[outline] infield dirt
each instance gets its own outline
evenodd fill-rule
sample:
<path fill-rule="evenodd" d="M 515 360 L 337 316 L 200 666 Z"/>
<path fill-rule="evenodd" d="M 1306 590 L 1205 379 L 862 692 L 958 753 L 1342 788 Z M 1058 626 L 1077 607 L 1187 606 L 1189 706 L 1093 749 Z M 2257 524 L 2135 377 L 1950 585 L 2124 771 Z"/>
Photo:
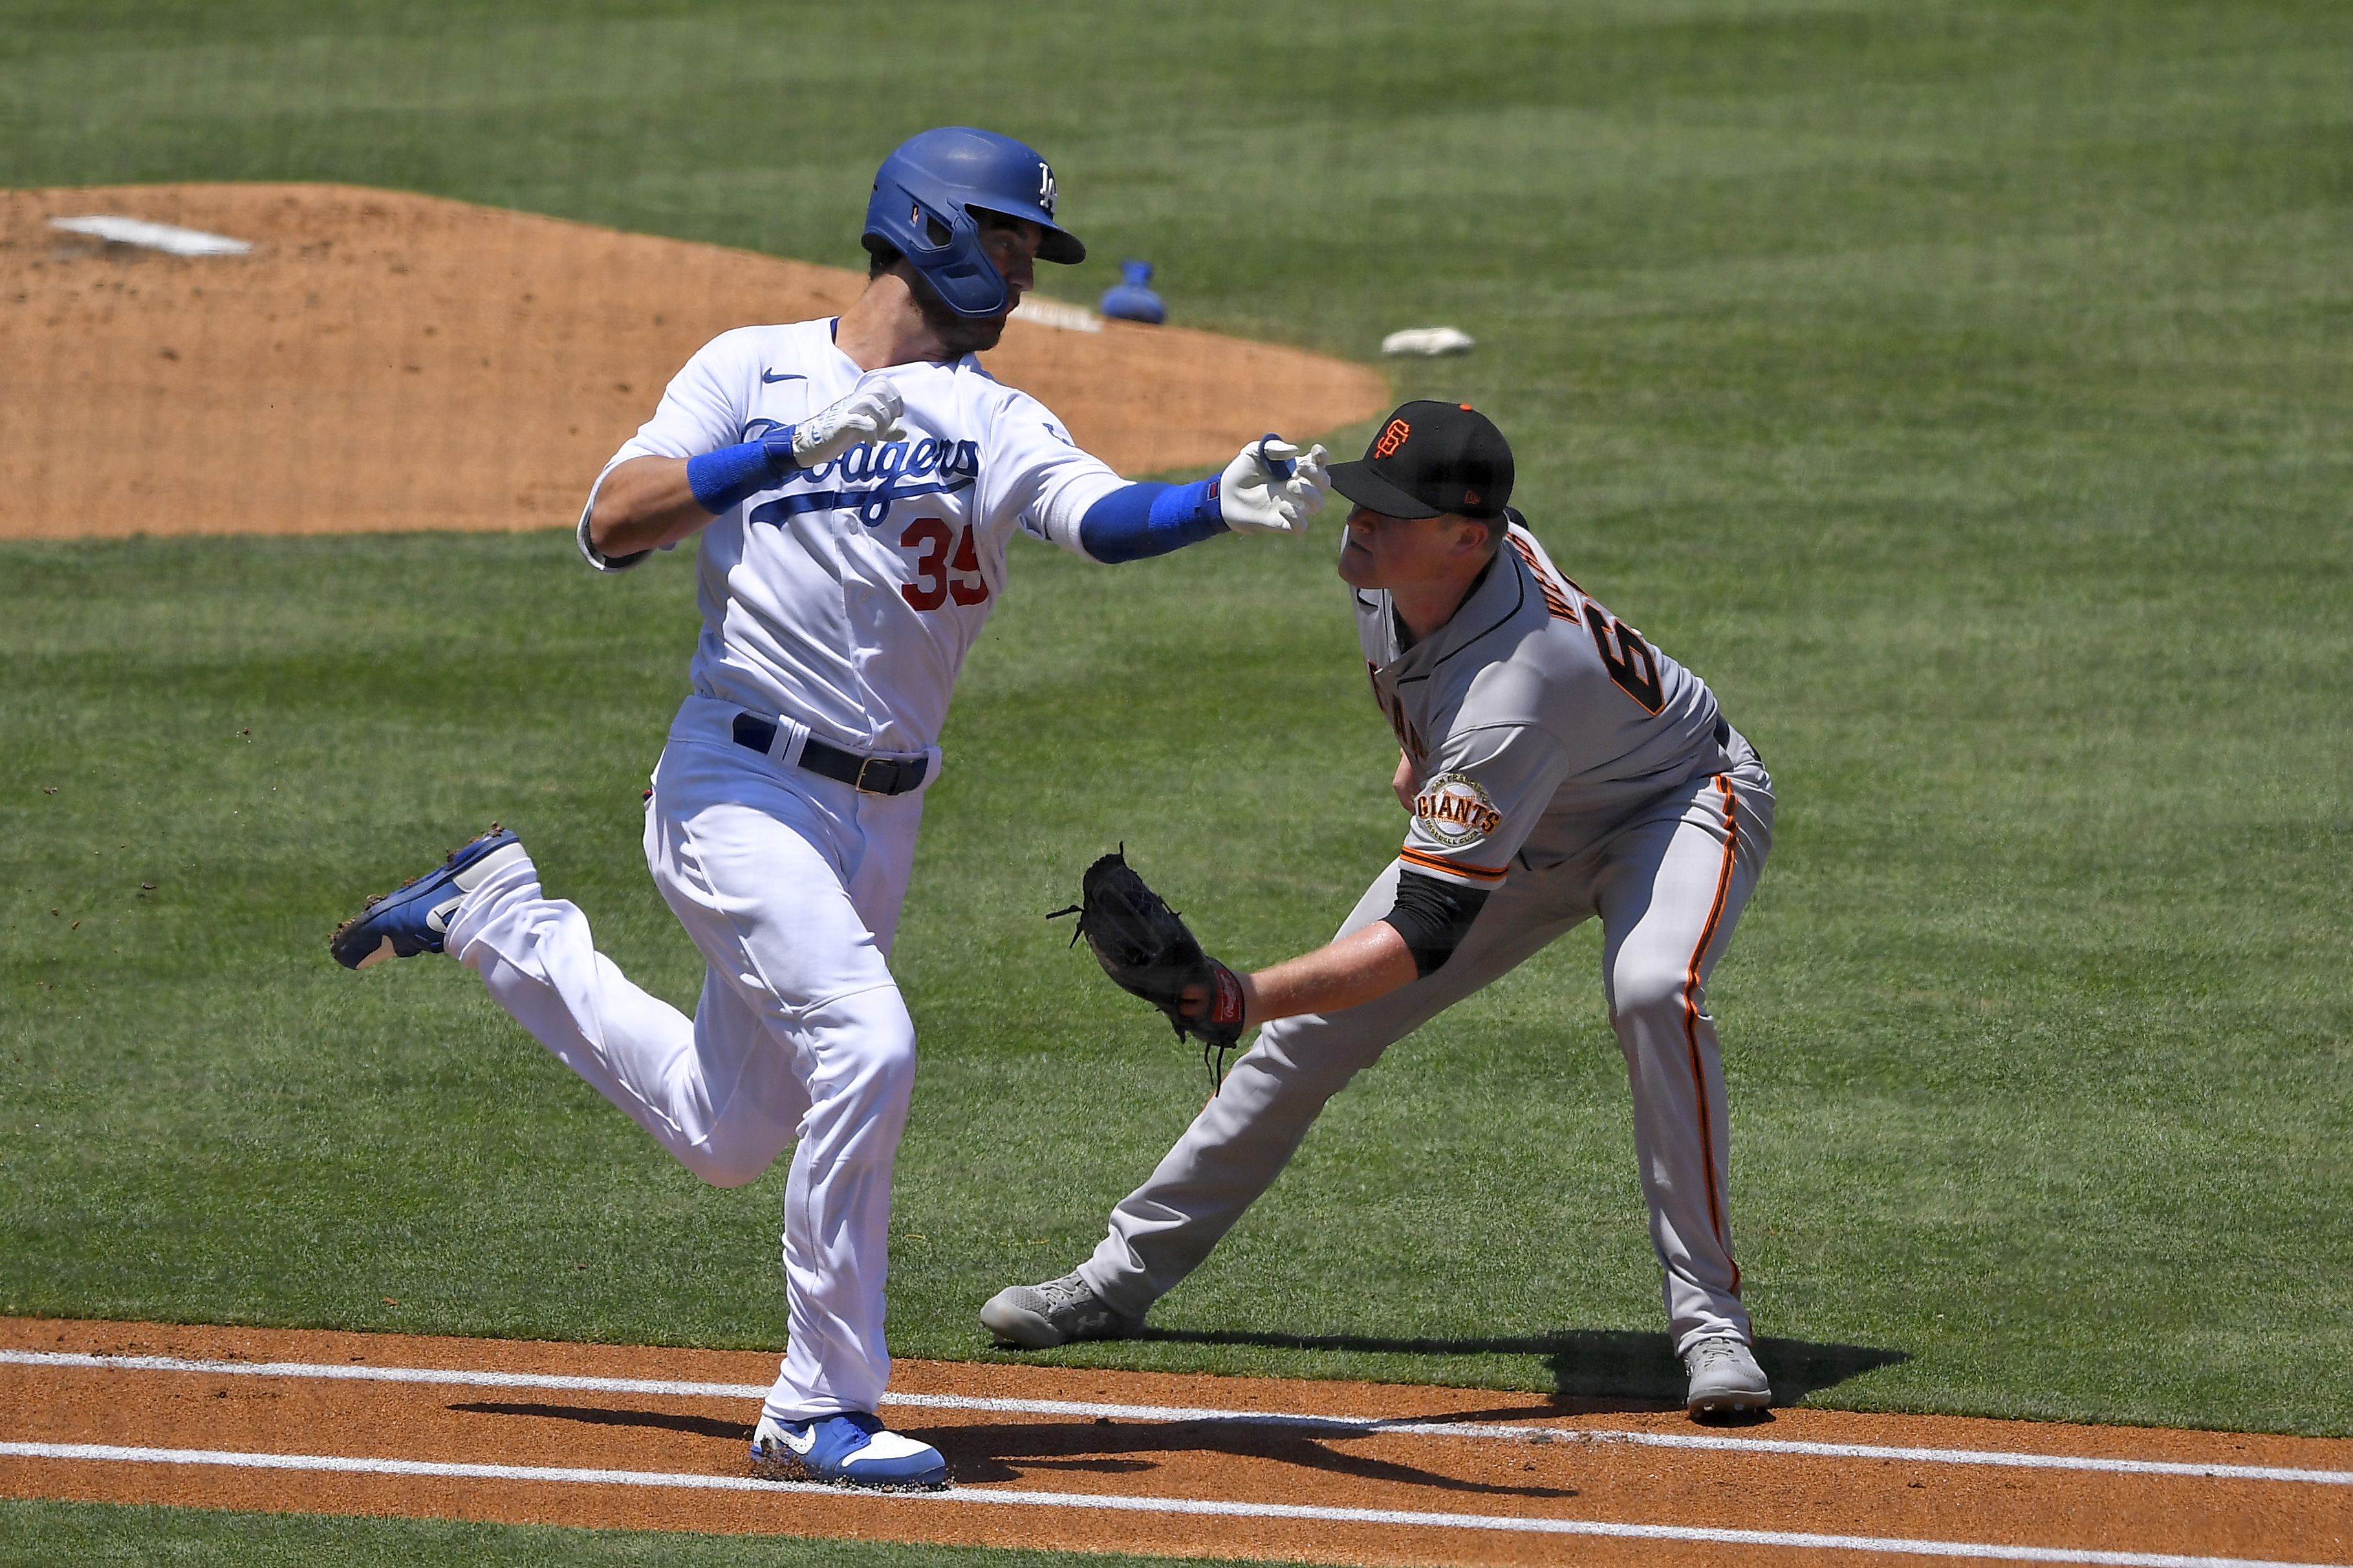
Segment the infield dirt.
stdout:
<path fill-rule="evenodd" d="M 747 1352 L 18 1319 L 0 1323 L 0 1495 L 215 1507 L 1400 1564 L 1581 1563 L 1662 1567 L 1916 1560 L 1899 1542 L 1965 1544 L 1935 1554 L 1999 1561 L 2032 1552 L 2126 1552 L 2343 1563 L 2353 1547 L 2353 1441 L 1788 1410 L 1740 1430 L 1700 1429 L 1677 1410 L 1457 1389 L 902 1362 L 886 1416 L 944 1451 L 957 1484 L 944 1497 L 896 1498 L 740 1485 L 752 1399 L 732 1389 L 664 1392 L 427 1382 L 396 1369 L 765 1386 L 774 1358 Z M 1235 1419 L 1264 1412 L 1476 1424 L 1453 1433 L 1313 1429 Z M 2103 1470 L 2085 1466 L 2119 1459 L 2194 1466 L 2275 1467 L 2337 1480 Z M 1241 1518 L 1219 1509 L 1266 1505 L 1377 1511 L 1353 1518 Z M 1967 1463 L 1908 1453 L 1794 1453 L 1767 1446 L 1791 1442 L 1975 1454 Z M 609 1472 L 602 1477 L 450 1475 L 460 1466 L 554 1467 Z M 167 1357 L 274 1370 L 91 1364 L 92 1357 Z M 253 1468 L 257 1455 L 355 1460 L 344 1467 Z M 1788 1543 L 1687 1539 L 1692 1531 L 1783 1532 Z M 195 1448 L 244 1462 L 164 1463 L 151 1450 Z M 1619 1533 L 1546 1536 L 1529 1522 L 1562 1520 Z M 1047 1401 L 1155 1408 L 1152 1413 L 1037 1407 Z M 1669 1448 L 1654 1441 L 1697 1436 L 1712 1446 Z"/>
<path fill-rule="evenodd" d="M 861 273 L 402 193 L 311 184 L 197 184 L 0 192 L 0 538 L 568 527 L 601 463 L 650 414 L 669 378 L 702 342 L 731 327 L 837 312 L 864 286 Z M 1388 389 L 1377 371 L 1303 352 L 1187 330 L 1105 322 L 1094 332 L 1038 325 L 1016 317 L 987 366 L 1057 413 L 1079 443 L 1128 475 L 1217 465 L 1269 428 L 1307 437 L 1376 416 Z M 125 216 L 248 241 L 249 254 L 182 257 L 57 230 L 49 218 Z"/>

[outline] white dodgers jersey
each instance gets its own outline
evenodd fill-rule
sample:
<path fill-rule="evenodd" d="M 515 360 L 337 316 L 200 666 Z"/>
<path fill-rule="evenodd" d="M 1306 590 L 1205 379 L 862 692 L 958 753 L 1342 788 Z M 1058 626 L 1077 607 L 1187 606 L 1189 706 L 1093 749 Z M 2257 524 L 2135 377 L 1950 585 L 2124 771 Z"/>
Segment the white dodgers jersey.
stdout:
<path fill-rule="evenodd" d="M 1004 588 L 1008 543 L 1018 530 L 1080 552 L 1077 521 L 1092 503 L 1126 482 L 1099 459 L 1079 449 L 1040 403 L 992 379 L 969 354 L 951 363 L 916 363 L 881 370 L 904 398 L 903 440 L 865 444 L 753 495 L 713 520 L 701 534 L 698 595 L 703 624 L 690 673 L 693 691 L 760 714 L 794 718 L 820 737 L 859 752 L 917 753 L 935 746 L 959 668 Z M 797 422 L 848 395 L 869 374 L 836 346 L 831 319 L 729 331 L 700 350 L 670 383 L 654 416 L 606 467 L 642 456 L 691 458 Z"/>

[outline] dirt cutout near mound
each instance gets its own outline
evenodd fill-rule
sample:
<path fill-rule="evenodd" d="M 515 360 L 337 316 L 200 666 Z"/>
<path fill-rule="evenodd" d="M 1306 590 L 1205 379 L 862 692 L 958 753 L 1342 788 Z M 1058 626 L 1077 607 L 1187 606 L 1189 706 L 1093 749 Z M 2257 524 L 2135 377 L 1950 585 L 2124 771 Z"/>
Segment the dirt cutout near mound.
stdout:
<path fill-rule="evenodd" d="M 1768 1568 L 1962 1559 L 2222 1568 L 2222 1563 L 2345 1563 L 2353 1553 L 2353 1441 L 1784 1409 L 1747 1428 L 1706 1428 L 1656 1403 L 1409 1386 L 1190 1376 L 1049 1366 L 899 1362 L 882 1413 L 892 1426 L 940 1447 L 956 1481 L 948 1493 L 902 1499 L 751 1481 L 744 1459 L 750 1421 L 776 1368 L 769 1353 L 0 1318 L 0 1496 L 103 1501 L 1387 1564 L 1617 1564 L 1630 1568 Z"/>
<path fill-rule="evenodd" d="M 651 413 L 669 378 L 701 344 L 726 329 L 837 313 L 864 285 L 862 273 L 396 192 L 329 185 L 219 184 L 0 192 L 0 539 L 570 526 L 602 461 Z M 1126 474 L 1217 466 L 1265 430 L 1307 438 L 1379 414 L 1388 391 L 1377 371 L 1300 351 L 1185 330 L 1106 322 L 1095 332 L 1038 325 L 1017 317 L 986 362 L 993 374 L 1039 397 L 1082 446 Z M 57 229 L 49 219 L 121 215 L 248 241 L 249 254 L 183 257 Z"/>

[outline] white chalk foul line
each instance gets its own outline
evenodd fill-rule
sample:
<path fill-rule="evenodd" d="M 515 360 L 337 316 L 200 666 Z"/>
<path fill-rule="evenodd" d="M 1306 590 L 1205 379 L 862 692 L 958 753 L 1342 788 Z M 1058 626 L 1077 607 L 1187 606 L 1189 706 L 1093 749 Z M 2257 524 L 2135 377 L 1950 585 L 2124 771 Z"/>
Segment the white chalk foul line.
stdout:
<path fill-rule="evenodd" d="M 940 1492 L 886 1494 L 889 1501 L 1023 1506 L 1239 1518 L 1254 1518 L 1702 1543 L 1899 1553 L 1984 1561 L 2102 1565 L 2105 1568 L 2328 1568 L 2325 1564 L 2198 1555 L 1579 1520 L 1028 1490 L 958 1489 Z M 700 1474 L 77 1444 L 0 1442 L 0 1458 L 224 1467 L 279 1470 L 717 1490 L 818 1494 L 842 1499 L 859 1494 L 829 1487 Z"/>
<path fill-rule="evenodd" d="M 259 1363 L 148 1355 L 112 1355 L 0 1349 L 0 1363 L 100 1369 L 484 1387 L 532 1388 L 572 1392 L 617 1393 L 761 1400 L 769 1391 L 769 1384 L 741 1384 L 688 1381 L 593 1377 L 509 1372 L 288 1362 Z"/>
<path fill-rule="evenodd" d="M 914 1394 L 886 1394 L 883 1403 L 893 1406 L 1175 1423 L 1211 1423 L 1287 1428 L 1342 1436 L 1407 1435 L 1543 1443 L 1587 1443 L 1830 1458 L 2327 1485 L 2353 1485 L 2353 1471 L 2000 1451 L 1816 1442 L 1805 1440 L 1599 1428 L 1565 1428 L 1400 1418 L 1377 1418 L 1186 1406 Z M 268 1363 L 0 1349 L 0 1364 L 180 1373 L 750 1400 L 765 1398 L 769 1385 L 333 1363 Z"/>

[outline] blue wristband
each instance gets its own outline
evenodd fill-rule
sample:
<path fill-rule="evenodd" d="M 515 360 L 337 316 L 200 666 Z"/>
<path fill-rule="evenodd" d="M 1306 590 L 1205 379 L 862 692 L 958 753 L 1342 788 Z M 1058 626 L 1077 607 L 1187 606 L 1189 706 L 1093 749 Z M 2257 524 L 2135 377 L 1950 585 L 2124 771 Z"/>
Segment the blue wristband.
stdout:
<path fill-rule="evenodd" d="M 687 479 L 697 502 L 714 515 L 722 514 L 755 492 L 774 485 L 792 471 L 789 456 L 794 427 L 785 426 L 769 431 L 765 437 L 691 458 L 687 463 Z"/>
<path fill-rule="evenodd" d="M 1087 554 L 1099 562 L 1116 563 L 1164 554 L 1226 531 L 1218 491 L 1219 480 L 1214 478 L 1180 485 L 1141 482 L 1110 493 L 1092 504 L 1080 521 L 1080 540 Z"/>

